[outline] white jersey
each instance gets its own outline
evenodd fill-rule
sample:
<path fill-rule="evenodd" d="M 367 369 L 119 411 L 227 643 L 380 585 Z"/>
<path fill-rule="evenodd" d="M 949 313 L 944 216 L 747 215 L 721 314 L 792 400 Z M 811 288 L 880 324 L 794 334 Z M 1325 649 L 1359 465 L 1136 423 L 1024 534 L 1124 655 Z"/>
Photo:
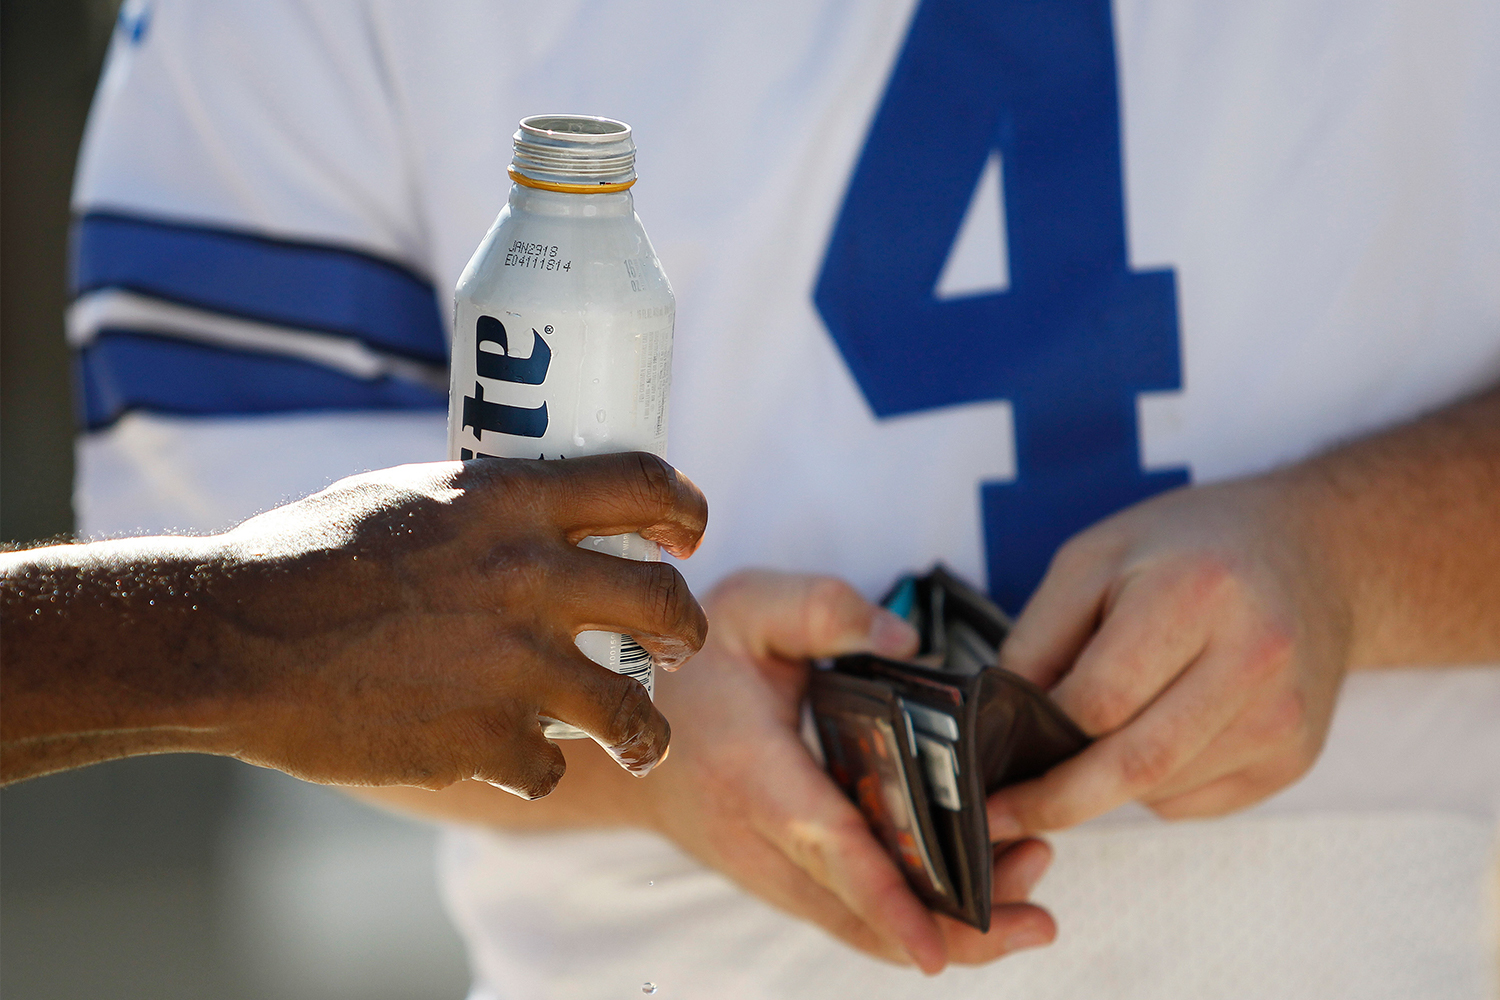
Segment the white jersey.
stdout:
<path fill-rule="evenodd" d="M 1060 540 L 1101 516 L 1165 487 L 1256 472 L 1408 418 L 1500 381 L 1500 9 L 1489 0 L 1278 0 L 1250 5 L 1188 0 L 806 0 L 757 3 L 156 3 L 126 5 L 86 139 L 77 192 L 77 299 L 69 318 L 91 430 L 80 442 L 78 509 L 84 531 L 218 527 L 355 470 L 443 456 L 445 333 L 454 281 L 505 199 L 511 131 L 525 114 L 575 111 L 629 121 L 639 143 L 637 203 L 679 298 L 670 459 L 702 485 L 714 509 L 709 535 L 684 572 L 697 588 L 746 563 L 839 574 L 874 595 L 900 573 L 943 560 L 1015 608 Z M 1215 823 L 1163 826 L 1129 813 L 1058 838 L 1059 858 L 1039 895 L 1060 913 L 1061 945 L 940 980 L 943 996 L 1485 996 L 1494 993 L 1493 842 L 1500 805 L 1500 670 L 1480 668 L 1351 678 L 1327 753 L 1311 777 L 1251 814 Z M 766 907 L 649 836 L 615 833 L 521 837 L 462 832 L 444 855 L 448 898 L 473 951 L 479 997 L 616 997 L 652 980 L 666 997 L 930 996 L 932 984 L 873 963 Z"/>

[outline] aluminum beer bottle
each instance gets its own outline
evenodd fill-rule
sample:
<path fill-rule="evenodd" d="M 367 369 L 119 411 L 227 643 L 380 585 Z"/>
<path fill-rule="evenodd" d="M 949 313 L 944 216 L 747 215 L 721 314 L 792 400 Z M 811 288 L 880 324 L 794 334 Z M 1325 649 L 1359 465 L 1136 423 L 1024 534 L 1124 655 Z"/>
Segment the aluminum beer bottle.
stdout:
<path fill-rule="evenodd" d="M 568 114 L 524 118 L 515 134 L 509 198 L 460 277 L 455 294 L 448 442 L 449 458 L 499 457 L 556 459 L 625 451 L 665 454 L 675 305 L 673 292 L 633 206 L 635 148 L 629 125 L 609 119 Z M 578 635 L 578 647 L 594 662 L 631 676 L 653 692 L 654 666 L 647 652 L 629 636 L 591 630 Z M 641 560 L 659 560 L 658 545 L 634 534 L 587 538 L 580 544 L 612 555 Z M 582 738 L 587 734 L 549 718 L 543 728 L 549 738 Z"/>

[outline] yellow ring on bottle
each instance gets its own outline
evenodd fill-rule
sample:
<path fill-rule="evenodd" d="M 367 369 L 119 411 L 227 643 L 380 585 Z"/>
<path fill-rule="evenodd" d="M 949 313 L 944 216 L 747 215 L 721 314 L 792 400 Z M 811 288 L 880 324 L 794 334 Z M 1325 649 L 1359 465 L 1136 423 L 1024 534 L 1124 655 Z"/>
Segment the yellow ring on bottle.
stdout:
<path fill-rule="evenodd" d="M 508 166 L 508 174 L 515 183 L 531 188 L 562 193 L 595 194 L 620 192 L 629 189 L 636 182 L 635 178 L 625 182 L 592 185 L 556 183 L 534 179 L 520 173 L 512 166 Z"/>

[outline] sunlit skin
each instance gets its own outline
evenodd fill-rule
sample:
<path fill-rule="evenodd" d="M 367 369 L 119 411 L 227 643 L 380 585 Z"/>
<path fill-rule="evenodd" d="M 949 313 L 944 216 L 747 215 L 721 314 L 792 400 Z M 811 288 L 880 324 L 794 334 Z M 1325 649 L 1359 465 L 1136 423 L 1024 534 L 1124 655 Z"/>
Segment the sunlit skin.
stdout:
<path fill-rule="evenodd" d="M 1087 752 L 1031 782 L 996 794 L 990 801 L 991 835 L 1012 842 L 997 854 L 992 925 L 988 935 L 923 910 L 855 811 L 816 765 L 797 734 L 808 658 L 864 649 L 902 656 L 916 640 L 909 629 L 832 579 L 751 572 L 729 578 L 704 601 L 713 632 L 689 671 L 663 679 L 658 700 L 676 727 L 673 758 L 646 782 L 632 782 L 591 746 L 568 747 L 569 781 L 557 794 L 530 804 L 469 781 L 437 793 L 386 789 L 370 797 L 405 810 L 516 829 L 629 825 L 659 831 L 752 892 L 869 954 L 936 973 L 949 962 L 974 964 L 1053 939 L 1052 917 L 1025 901 L 1050 861 L 1050 848 L 1027 835 L 1069 826 L 1135 798 L 1172 817 L 1214 815 L 1256 802 L 1300 776 L 1318 755 L 1342 677 L 1350 668 L 1500 662 L 1500 392 L 1493 391 L 1422 420 L 1269 474 L 1220 485 L 1187 488 L 1138 505 L 1082 533 L 1061 551 L 1001 654 L 1002 664 L 1042 683 L 1099 741 Z"/>
<path fill-rule="evenodd" d="M 814 922 L 856 948 L 893 962 L 937 972 L 949 961 L 978 961 L 1051 940 L 1056 930 L 1048 913 L 1023 901 L 1050 861 L 1050 848 L 1035 839 L 1012 845 L 996 859 L 993 926 L 988 936 L 947 917 L 932 915 L 916 898 L 857 810 L 828 778 L 802 742 L 799 726 L 809 658 L 866 650 L 901 658 L 914 653 L 918 637 L 908 623 L 870 604 L 839 579 L 748 570 L 725 580 L 704 600 L 712 625 L 708 642 L 686 671 L 661 679 L 657 701 L 668 716 L 691 721 L 675 731 L 672 759 L 645 782 L 618 781 L 591 747 L 568 747 L 569 783 L 533 809 L 513 810 L 470 782 L 435 795 L 381 791 L 376 801 L 460 818 L 534 829 L 574 825 L 637 825 L 656 830 L 785 911 Z"/>
<path fill-rule="evenodd" d="M 539 731 L 538 714 L 569 722 L 590 734 L 623 770 L 643 776 L 666 756 L 670 727 L 637 682 L 587 661 L 573 643 L 578 631 L 628 631 L 670 670 L 701 648 L 707 629 L 702 610 L 672 566 L 619 559 L 576 547 L 582 537 L 638 531 L 679 557 L 692 554 L 706 525 L 707 503 L 693 484 L 653 455 L 626 454 L 558 462 L 486 460 L 406 466 L 346 479 L 307 499 L 262 514 L 219 536 L 146 538 L 0 553 L 4 667 L 0 674 L 0 764 L 5 782 L 132 754 L 183 751 L 225 754 L 318 782 L 441 788 L 472 777 L 528 799 L 549 794 L 564 773 L 564 755 Z"/>
<path fill-rule="evenodd" d="M 993 797 L 989 809 L 992 833 L 1014 836 L 1069 827 L 1136 799 L 1169 818 L 1219 815 L 1253 804 L 1305 774 L 1320 753 L 1341 682 L 1347 670 L 1387 666 L 1477 664 L 1500 662 L 1500 391 L 1493 391 L 1411 425 L 1343 448 L 1310 461 L 1254 479 L 1176 491 L 1138 505 L 1083 532 L 1060 551 L 1002 652 L 1001 664 L 1051 689 L 1057 702 L 1099 742 L 1046 775 Z"/>

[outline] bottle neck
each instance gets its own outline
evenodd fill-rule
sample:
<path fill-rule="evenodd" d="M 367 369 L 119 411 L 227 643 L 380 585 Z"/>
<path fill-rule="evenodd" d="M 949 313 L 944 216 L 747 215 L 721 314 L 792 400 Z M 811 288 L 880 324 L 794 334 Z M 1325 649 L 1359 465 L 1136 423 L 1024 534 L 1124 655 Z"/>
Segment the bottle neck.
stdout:
<path fill-rule="evenodd" d="M 566 218 L 622 217 L 629 218 L 634 216 L 633 197 L 629 190 L 600 194 L 582 194 L 548 191 L 513 183 L 509 195 L 509 205 L 513 213 L 524 212 L 535 215 Z"/>

